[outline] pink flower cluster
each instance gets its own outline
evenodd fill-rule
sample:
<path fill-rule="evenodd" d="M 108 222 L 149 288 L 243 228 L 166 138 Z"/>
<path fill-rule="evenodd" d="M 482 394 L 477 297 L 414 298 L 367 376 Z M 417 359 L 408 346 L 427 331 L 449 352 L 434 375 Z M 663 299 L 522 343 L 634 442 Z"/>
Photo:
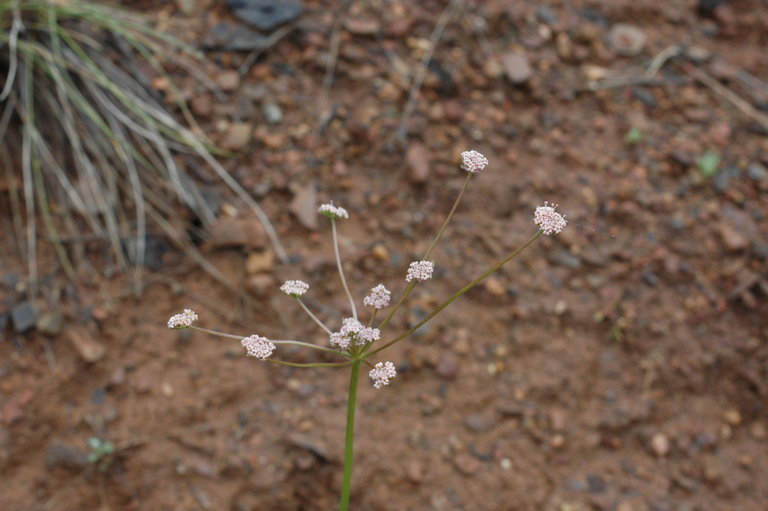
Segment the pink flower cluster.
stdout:
<path fill-rule="evenodd" d="M 187 328 L 191 327 L 194 322 L 198 320 L 198 316 L 195 312 L 190 309 L 185 309 L 182 313 L 174 315 L 170 317 L 167 323 L 168 328 L 172 329 L 176 329 Z"/>
<path fill-rule="evenodd" d="M 348 219 L 349 217 L 347 210 L 341 207 L 335 206 L 331 203 L 321 205 L 319 209 L 319 213 L 327 217 L 335 220 L 341 218 Z"/>
<path fill-rule="evenodd" d="M 462 163 L 462 168 L 471 173 L 477 173 L 485 168 L 489 163 L 486 157 L 474 150 L 466 151 L 461 153 Z"/>
<path fill-rule="evenodd" d="M 397 372 L 393 363 L 389 361 L 384 362 L 378 362 L 369 373 L 370 378 L 372 379 L 374 388 L 379 389 L 389 384 L 390 380 L 396 377 Z"/>
<path fill-rule="evenodd" d="M 293 297 L 298 297 L 306 293 L 309 288 L 308 284 L 300 280 L 288 280 L 282 285 L 280 289 L 286 294 Z"/>
<path fill-rule="evenodd" d="M 348 349 L 352 344 L 359 345 L 364 345 L 379 339 L 381 334 L 379 328 L 365 327 L 356 319 L 352 318 L 346 318 L 343 321 L 340 331 L 332 333 L 330 337 L 330 344 L 343 349 Z"/>
<path fill-rule="evenodd" d="M 556 212 L 557 204 L 550 205 L 545 201 L 544 206 L 540 206 L 536 208 L 534 216 L 534 223 L 542 230 L 544 234 L 549 235 L 558 234 L 566 227 L 567 223 L 565 216 Z"/>
<path fill-rule="evenodd" d="M 276 347 L 274 343 L 265 337 L 263 337 L 256 335 L 252 335 L 242 339 L 241 344 L 246 350 L 248 356 L 252 356 L 264 360 L 270 357 Z"/>
<path fill-rule="evenodd" d="M 389 305 L 391 293 L 382 283 L 372 288 L 370 294 L 365 297 L 363 301 L 363 304 L 368 307 L 372 307 L 375 309 L 381 309 Z"/>
<path fill-rule="evenodd" d="M 410 263 L 406 278 L 407 283 L 413 280 L 422 281 L 430 279 L 432 276 L 434 268 L 434 263 L 431 261 L 415 261 Z"/>

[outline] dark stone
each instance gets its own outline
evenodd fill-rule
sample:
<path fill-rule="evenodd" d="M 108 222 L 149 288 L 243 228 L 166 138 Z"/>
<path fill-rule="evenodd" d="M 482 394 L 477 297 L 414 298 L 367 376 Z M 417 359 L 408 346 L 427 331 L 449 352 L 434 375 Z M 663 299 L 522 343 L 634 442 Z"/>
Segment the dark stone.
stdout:
<path fill-rule="evenodd" d="M 752 240 L 752 250 L 754 254 L 764 259 L 768 259 L 768 244 L 758 240 Z"/>
<path fill-rule="evenodd" d="M 249 25 L 262 31 L 268 31 L 295 19 L 302 13 L 303 9 L 302 5 L 298 2 L 290 0 L 228 0 L 228 4 L 237 18 Z"/>
<path fill-rule="evenodd" d="M 146 235 L 144 240 L 143 251 L 142 266 L 154 271 L 158 271 L 163 268 L 164 254 L 170 250 L 170 246 L 165 237 L 154 235 Z M 130 237 L 122 240 L 123 249 L 129 261 L 133 264 L 138 264 L 138 251 L 140 246 L 138 237 Z"/>
<path fill-rule="evenodd" d="M 49 446 L 46 455 L 45 462 L 48 469 L 53 469 L 59 467 L 73 469 L 81 469 L 88 465 L 87 454 L 82 450 L 63 443 L 55 442 Z"/>
<path fill-rule="evenodd" d="M 539 6 L 537 9 L 537 17 L 540 22 L 549 25 L 555 25 L 559 23 L 559 18 L 550 7 L 546 6 Z"/>
<path fill-rule="evenodd" d="M 552 255 L 553 262 L 557 264 L 573 270 L 578 270 L 581 266 L 581 261 L 579 257 L 573 254 L 568 250 L 560 250 Z"/>
<path fill-rule="evenodd" d="M 7 273 L 3 275 L 3 285 L 9 289 L 14 289 L 20 280 L 20 275 L 16 273 Z"/>
<path fill-rule="evenodd" d="M 654 109 L 657 105 L 657 100 L 652 92 L 644 88 L 637 87 L 632 89 L 632 93 L 635 98 L 640 101 L 643 105 L 649 109 Z"/>
<path fill-rule="evenodd" d="M 11 319 L 13 323 L 15 333 L 23 333 L 35 327 L 37 319 L 37 313 L 33 303 L 26 301 L 17 305 L 11 309 Z"/>
<path fill-rule="evenodd" d="M 580 16 L 587 21 L 602 25 L 604 26 L 608 24 L 608 20 L 598 9 L 590 7 L 585 7 L 579 11 Z"/>
<path fill-rule="evenodd" d="M 93 404 L 100 405 L 106 400 L 106 390 L 103 388 L 97 388 L 92 391 L 91 397 L 91 401 Z"/>
<path fill-rule="evenodd" d="M 726 2 L 726 0 L 699 0 L 698 3 L 697 9 L 700 15 L 705 16 L 713 17 L 715 9 Z"/>
<path fill-rule="evenodd" d="M 592 474 L 587 474 L 587 482 L 589 489 L 591 493 L 603 493 L 606 489 L 606 485 L 602 477 Z"/>
<path fill-rule="evenodd" d="M 458 91 L 457 86 L 449 72 L 445 68 L 435 57 L 429 61 L 428 66 L 429 71 L 435 74 L 439 80 L 440 84 L 438 88 L 438 93 L 442 96 L 450 96 L 455 95 Z"/>
<path fill-rule="evenodd" d="M 727 191 L 730 185 L 732 179 L 740 178 L 741 172 L 737 167 L 732 166 L 728 166 L 723 168 L 720 172 L 718 172 L 713 180 L 713 185 L 719 192 L 723 193 Z"/>
<path fill-rule="evenodd" d="M 755 181 L 765 181 L 768 177 L 768 169 L 763 165 L 759 163 L 753 163 L 748 166 L 747 170 L 747 174 L 749 178 Z"/>
<path fill-rule="evenodd" d="M 265 47 L 267 38 L 247 28 L 232 23 L 224 22 L 220 22 L 213 26 L 203 40 L 203 48 L 210 50 L 235 51 L 250 51 Z"/>
<path fill-rule="evenodd" d="M 658 283 L 659 279 L 659 277 L 654 273 L 650 271 L 646 271 L 644 272 L 643 273 L 643 278 L 646 283 L 650 286 L 654 286 Z"/>
<path fill-rule="evenodd" d="M 465 417 L 464 424 L 469 431 L 477 433 L 485 432 L 491 429 L 497 423 L 496 417 L 489 414 L 477 413 L 479 414 L 471 414 Z"/>

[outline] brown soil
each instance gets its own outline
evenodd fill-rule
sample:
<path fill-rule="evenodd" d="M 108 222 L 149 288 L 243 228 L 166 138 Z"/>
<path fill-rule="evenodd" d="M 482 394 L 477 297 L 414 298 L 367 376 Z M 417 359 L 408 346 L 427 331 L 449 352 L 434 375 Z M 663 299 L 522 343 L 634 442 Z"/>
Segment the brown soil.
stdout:
<path fill-rule="evenodd" d="M 359 298 L 380 281 L 399 293 L 407 264 L 426 249 L 465 178 L 456 165 L 458 152 L 477 148 L 492 164 L 474 179 L 436 256 L 436 278 L 420 286 L 384 337 L 400 332 L 531 234 L 533 209 L 545 200 L 558 201 L 570 224 L 559 237 L 541 239 L 487 283 L 469 293 L 411 339 L 382 354 L 398 366 L 399 376 L 384 390 L 361 386 L 353 506 L 357 510 L 611 510 L 622 511 L 765 510 L 768 500 L 768 221 L 767 130 L 693 78 L 686 65 L 705 72 L 759 109 L 768 106 L 768 7 L 759 0 L 728 1 L 709 17 L 698 14 L 695 3 L 637 0 L 553 2 L 546 10 L 533 1 L 464 2 L 445 29 L 410 122 L 405 147 L 396 138 L 413 77 L 445 2 L 361 2 L 342 12 L 339 52 L 327 108 L 323 106 L 323 77 L 336 17 L 327 2 L 308 1 L 297 30 L 266 52 L 224 102 L 199 91 L 199 121 L 222 143 L 231 122 L 254 123 L 254 139 L 228 167 L 259 198 L 297 264 L 264 263 L 261 273 L 249 274 L 246 263 L 264 255 L 262 249 L 203 247 L 210 261 L 250 292 L 248 301 L 233 296 L 178 253 L 167 253 L 165 269 L 148 276 L 147 290 L 134 298 L 128 276 L 84 273 L 82 282 L 72 286 L 50 264 L 41 309 L 62 311 L 67 320 L 60 336 L 4 331 L 0 351 L 0 510 L 334 510 L 340 487 L 347 370 L 283 368 L 246 358 L 238 342 L 164 328 L 167 317 L 187 306 L 199 312 L 201 327 L 326 343 L 325 337 L 277 287 L 286 279 L 303 279 L 312 285 L 306 302 L 334 327 L 349 313 L 335 272 L 328 224 L 309 231 L 292 212 L 314 202 L 290 205 L 294 197 L 315 187 L 320 201 L 334 200 L 352 213 L 340 226 L 341 247 L 353 293 Z M 640 76 L 655 54 L 680 43 L 711 60 L 671 59 L 651 82 L 586 91 L 587 76 Z M 194 43 L 225 13 L 223 7 L 186 18 L 164 4 L 170 28 Z M 610 27 L 619 22 L 634 24 L 648 37 L 638 56 L 618 56 L 607 42 Z M 533 69 L 528 82 L 515 86 L 504 74 L 502 54 L 524 52 Z M 84 460 L 89 437 L 113 441 L 118 451 L 101 470 Z M 708 151 L 722 155 L 719 174 L 706 178 L 695 162 Z M 244 55 L 216 52 L 209 54 L 221 71 L 236 69 Z M 259 102 L 278 104 L 286 117 L 278 125 L 267 125 Z M 6 280 L 0 303 L 9 307 L 25 297 Z M 281 357 L 298 362 L 317 359 L 303 350 L 280 350 Z M 22 261 L 4 256 L 3 274 L 23 273 Z M 623 140 L 633 126 L 643 133 L 635 144 Z M 744 83 L 743 72 L 763 80 L 762 88 Z M 11 239 L 2 237 L 2 255 L 14 252 Z M 94 249 L 93 267 L 107 268 Z"/>

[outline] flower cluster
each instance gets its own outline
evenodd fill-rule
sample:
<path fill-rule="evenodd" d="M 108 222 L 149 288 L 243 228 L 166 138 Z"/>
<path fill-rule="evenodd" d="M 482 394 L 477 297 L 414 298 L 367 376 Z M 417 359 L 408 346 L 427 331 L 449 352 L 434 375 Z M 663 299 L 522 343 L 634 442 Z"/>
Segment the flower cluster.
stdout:
<path fill-rule="evenodd" d="M 470 151 L 465 151 L 461 153 L 462 165 L 463 169 L 471 173 L 476 173 L 484 169 L 489 163 L 486 157 L 476 151 L 472 150 Z"/>
<path fill-rule="evenodd" d="M 335 206 L 331 203 L 321 205 L 319 209 L 319 213 L 333 220 L 340 219 L 338 218 L 348 219 L 349 217 L 347 210 L 341 207 Z"/>
<path fill-rule="evenodd" d="M 306 293 L 309 288 L 308 284 L 300 280 L 288 280 L 282 285 L 280 289 L 286 294 L 293 297 L 298 297 Z"/>
<path fill-rule="evenodd" d="M 558 234 L 566 227 L 567 223 L 565 216 L 556 212 L 557 204 L 550 205 L 545 201 L 544 206 L 540 206 L 536 208 L 534 216 L 534 223 L 542 230 L 544 234 L 549 235 Z"/>
<path fill-rule="evenodd" d="M 363 304 L 368 307 L 372 307 L 375 309 L 381 309 L 388 306 L 390 301 L 391 293 L 383 284 L 380 284 L 371 289 L 370 293 L 363 299 Z"/>
<path fill-rule="evenodd" d="M 355 318 L 347 318 L 343 320 L 341 329 L 337 332 L 332 333 L 330 337 L 330 344 L 343 349 L 348 349 L 352 344 L 359 345 L 364 345 L 368 343 L 373 342 L 379 339 L 381 334 L 379 328 L 365 327 Z"/>
<path fill-rule="evenodd" d="M 241 344 L 246 350 L 248 356 L 252 356 L 264 360 L 270 357 L 276 347 L 274 343 L 265 337 L 261 337 L 257 335 L 252 335 L 242 339 Z"/>
<path fill-rule="evenodd" d="M 191 327 L 194 322 L 198 320 L 198 316 L 195 312 L 190 309 L 185 309 L 182 313 L 174 315 L 170 317 L 167 323 L 168 328 L 173 329 L 178 329 L 187 328 Z"/>
<path fill-rule="evenodd" d="M 384 362 L 378 362 L 369 373 L 370 378 L 372 379 L 374 388 L 379 389 L 389 384 L 390 379 L 395 378 L 397 373 L 394 364 L 389 361 Z"/>
<path fill-rule="evenodd" d="M 406 279 L 407 282 L 411 282 L 412 280 L 423 281 L 431 278 L 434 270 L 434 263 L 431 261 L 415 261 L 410 263 L 409 268 L 407 272 Z"/>

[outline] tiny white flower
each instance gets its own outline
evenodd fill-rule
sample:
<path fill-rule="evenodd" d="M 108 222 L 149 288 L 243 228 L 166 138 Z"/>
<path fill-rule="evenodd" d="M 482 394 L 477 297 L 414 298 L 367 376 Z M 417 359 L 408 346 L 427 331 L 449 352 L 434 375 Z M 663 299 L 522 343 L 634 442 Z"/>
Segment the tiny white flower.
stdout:
<path fill-rule="evenodd" d="M 174 315 L 168 320 L 167 324 L 168 328 L 173 329 L 177 329 L 188 328 L 192 326 L 193 322 L 198 321 L 198 316 L 195 312 L 190 309 L 185 309 L 182 313 Z"/>

